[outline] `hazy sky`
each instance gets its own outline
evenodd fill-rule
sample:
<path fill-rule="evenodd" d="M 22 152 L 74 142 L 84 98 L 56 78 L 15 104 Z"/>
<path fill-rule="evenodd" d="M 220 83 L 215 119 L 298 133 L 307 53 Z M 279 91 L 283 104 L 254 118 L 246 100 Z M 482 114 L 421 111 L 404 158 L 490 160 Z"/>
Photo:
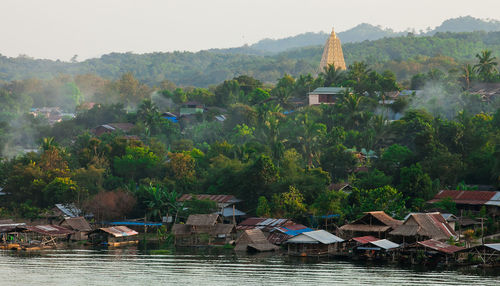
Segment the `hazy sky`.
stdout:
<path fill-rule="evenodd" d="M 363 22 L 399 30 L 410 28 L 422 29 L 438 26 L 444 19 L 469 15 L 480 18 L 500 18 L 500 0 L 344 0 L 340 1 L 324 0 L 135 0 L 0 0 L 0 54 L 13 57 L 24 54 L 37 58 L 59 59 L 67 61 L 77 53 L 79 60 L 95 57 L 111 52 L 136 52 L 198 51 L 203 49 L 233 47 L 254 43 L 264 38 L 281 38 L 305 32 L 330 31 L 333 25 L 337 31 L 343 31 Z"/>

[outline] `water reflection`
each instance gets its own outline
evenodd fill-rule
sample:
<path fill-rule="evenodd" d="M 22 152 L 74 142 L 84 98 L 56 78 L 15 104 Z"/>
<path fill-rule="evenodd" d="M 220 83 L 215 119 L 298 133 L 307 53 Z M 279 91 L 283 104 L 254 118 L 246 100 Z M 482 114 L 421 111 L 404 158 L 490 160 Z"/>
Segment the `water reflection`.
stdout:
<path fill-rule="evenodd" d="M 389 264 L 382 265 L 373 263 L 356 262 L 341 260 L 294 258 L 267 253 L 253 255 L 237 254 L 230 250 L 216 248 L 206 249 L 178 249 L 174 253 L 153 255 L 143 246 L 107 250 L 99 249 L 56 250 L 33 254 L 27 254 L 5 251 L 0 253 L 0 273 L 3 285 L 119 285 L 127 284 L 138 285 L 176 284 L 223 285 L 291 285 L 325 285 L 329 284 L 354 285 L 467 285 L 500 285 L 499 271 L 473 268 L 467 269 L 437 269 L 433 270 L 418 268 L 402 267 Z"/>

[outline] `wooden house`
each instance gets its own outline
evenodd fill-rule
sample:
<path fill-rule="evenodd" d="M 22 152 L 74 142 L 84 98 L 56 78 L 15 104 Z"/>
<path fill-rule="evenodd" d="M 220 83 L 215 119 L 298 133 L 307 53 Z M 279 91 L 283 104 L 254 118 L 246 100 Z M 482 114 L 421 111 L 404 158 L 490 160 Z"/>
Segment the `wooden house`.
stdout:
<path fill-rule="evenodd" d="M 436 194 L 434 198 L 428 201 L 430 204 L 438 202 L 444 199 L 450 199 L 455 203 L 458 210 L 469 211 L 474 213 L 478 213 L 483 207 L 487 210 L 488 214 L 492 216 L 496 216 L 500 214 L 500 192 L 496 191 L 481 191 L 477 190 L 471 191 L 447 190 L 441 190 Z"/>
<path fill-rule="evenodd" d="M 226 224 L 218 223 L 219 216 L 216 214 L 195 214 L 189 216 L 185 224 L 175 224 L 172 229 L 172 233 L 175 237 L 175 243 L 178 245 L 199 245 L 222 244 L 230 243 L 231 241 L 235 239 L 236 229 L 234 224 Z"/>
<path fill-rule="evenodd" d="M 417 242 L 406 247 L 405 248 L 401 256 L 403 260 L 412 264 L 430 264 L 434 265 L 438 263 L 443 263 L 448 264 L 457 260 L 458 252 L 466 248 L 452 245 L 432 239 L 422 241 Z"/>
<path fill-rule="evenodd" d="M 48 248 L 53 248 L 57 247 L 57 243 L 64 240 L 67 241 L 71 235 L 75 232 L 73 231 L 57 225 L 38 225 L 34 226 L 24 226 L 19 228 L 19 240 L 21 243 L 21 249 L 26 250 L 38 250 Z"/>
<path fill-rule="evenodd" d="M 370 235 L 379 238 L 386 238 L 389 232 L 402 224 L 402 222 L 398 220 L 394 219 L 382 211 L 374 211 L 370 212 L 366 212 L 364 216 L 356 220 L 349 224 L 344 225 L 339 228 L 338 234 L 344 237 L 350 238 L 355 237 L 362 236 L 366 236 Z"/>
<path fill-rule="evenodd" d="M 442 241 L 458 237 L 453 229 L 439 212 L 433 213 L 411 213 L 407 218 L 402 225 L 399 226 L 389 233 L 392 239 L 399 242 L 406 243 L 411 243 L 431 239 Z"/>
<path fill-rule="evenodd" d="M 75 241 L 86 240 L 88 237 L 88 233 L 93 230 L 92 229 L 89 223 L 82 217 L 73 217 L 69 218 L 66 218 L 59 223 L 59 225 L 66 228 L 74 231 L 74 232 L 70 237 L 71 240 L 77 240 Z"/>
<path fill-rule="evenodd" d="M 395 260 L 396 256 L 396 250 L 401 246 L 398 244 L 393 242 L 386 239 L 379 239 L 381 240 L 369 241 L 363 244 L 357 246 L 353 248 L 353 257 L 359 259 L 371 259 L 384 260 L 388 259 Z"/>
<path fill-rule="evenodd" d="M 289 255 L 298 256 L 326 256 L 338 253 L 338 244 L 344 241 L 343 239 L 332 234 L 324 230 L 317 230 L 313 231 L 302 233 L 289 239 L 285 242 L 288 248 L 287 250 Z"/>
<path fill-rule="evenodd" d="M 270 243 L 265 236 L 263 232 L 259 229 L 250 229 L 248 230 L 244 230 L 236 241 L 235 251 L 244 251 L 257 252 L 274 251 L 279 249 L 279 247 Z"/>
<path fill-rule="evenodd" d="M 135 231 L 125 226 L 113 226 L 115 227 L 100 228 L 90 232 L 88 236 L 89 241 L 94 245 L 98 245 L 110 247 L 116 247 L 133 244 L 137 244 L 139 242 L 138 237 L 138 232 Z"/>

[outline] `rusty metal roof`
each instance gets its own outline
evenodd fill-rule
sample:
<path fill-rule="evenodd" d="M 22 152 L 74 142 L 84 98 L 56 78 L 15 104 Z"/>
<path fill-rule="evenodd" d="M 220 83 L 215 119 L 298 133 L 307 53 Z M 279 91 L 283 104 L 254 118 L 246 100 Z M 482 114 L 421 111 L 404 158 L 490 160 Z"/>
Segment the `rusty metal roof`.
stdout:
<path fill-rule="evenodd" d="M 379 239 L 372 236 L 361 236 L 363 237 L 359 237 L 351 238 L 355 241 L 359 243 L 363 244 L 374 241 L 378 240 Z"/>
<path fill-rule="evenodd" d="M 466 249 L 465 248 L 448 244 L 435 240 L 431 239 L 425 241 L 417 242 L 417 244 L 430 248 L 437 251 L 449 254 L 452 254 L 458 251 Z"/>
<path fill-rule="evenodd" d="M 65 228 L 60 226 L 54 225 L 38 225 L 34 226 L 26 226 L 24 227 L 26 230 L 44 235 L 51 236 L 62 236 L 74 233 L 74 231 Z"/>
<path fill-rule="evenodd" d="M 103 231 L 112 235 L 115 237 L 121 237 L 137 235 L 139 233 L 125 226 L 113 226 L 115 227 L 100 228 L 99 230 Z"/>
<path fill-rule="evenodd" d="M 434 203 L 446 198 L 450 198 L 457 204 L 482 205 L 493 205 L 500 206 L 500 192 L 492 191 L 468 191 L 446 190 L 440 190 L 436 196 L 427 203 Z"/>
<path fill-rule="evenodd" d="M 219 203 L 236 203 L 241 201 L 234 196 L 232 195 L 220 195 L 200 194 L 183 194 L 179 199 L 178 197 L 178 201 L 187 201 L 192 199 L 195 198 L 199 200 L 210 200 Z"/>
<path fill-rule="evenodd" d="M 0 233 L 3 233 L 15 231 L 19 229 L 24 229 L 25 223 L 2 223 L 4 224 L 0 224 Z"/>

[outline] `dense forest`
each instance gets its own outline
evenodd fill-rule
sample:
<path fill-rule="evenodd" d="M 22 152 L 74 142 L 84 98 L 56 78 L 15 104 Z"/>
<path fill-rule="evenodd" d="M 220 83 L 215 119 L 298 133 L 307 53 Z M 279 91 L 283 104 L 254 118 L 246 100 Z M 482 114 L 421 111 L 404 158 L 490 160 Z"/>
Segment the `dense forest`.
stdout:
<path fill-rule="evenodd" d="M 163 80 L 169 80 L 180 86 L 208 87 L 241 75 L 247 75 L 255 78 L 264 83 L 274 84 L 285 73 L 296 77 L 310 73 L 314 75 L 318 73 L 318 65 L 322 52 L 322 44 L 269 55 L 256 54 L 252 52 L 244 53 L 253 49 L 248 47 L 241 50 L 230 51 L 224 50 L 201 51 L 196 53 L 184 52 L 139 54 L 127 53 L 122 54 L 116 53 L 105 55 L 97 59 L 91 59 L 80 62 L 66 62 L 34 59 L 24 56 L 13 58 L 0 56 L 0 83 L 31 78 L 51 79 L 61 74 L 73 75 L 94 74 L 108 80 L 117 80 L 123 73 L 131 72 L 142 82 L 150 86 L 159 86 Z M 482 32 L 452 33 L 446 32 L 428 36 L 417 36 L 410 33 L 407 36 L 343 44 L 344 53 L 347 64 L 352 64 L 356 61 L 364 61 L 377 71 L 392 70 L 400 81 L 408 80 L 415 74 L 437 68 L 446 71 L 459 68 L 466 63 L 473 63 L 474 55 L 485 49 L 500 51 L 500 32 Z"/>
<path fill-rule="evenodd" d="M 340 71 L 331 66 L 320 74 L 281 75 L 275 85 L 265 84 L 254 76 L 240 75 L 207 88 L 183 87 L 159 77 L 144 81 L 140 78 L 156 75 L 151 65 L 142 72 L 121 74 L 115 80 L 93 75 L 61 75 L 48 79 L 17 80 L 5 83 L 0 90 L 0 147 L 4 158 L 0 164 L 0 185 L 3 193 L 1 210 L 2 217 L 13 216 L 36 218 L 55 203 L 73 202 L 104 219 L 147 216 L 156 221 L 165 213 L 185 215 L 185 206 L 175 200 L 182 193 L 232 194 L 243 200 L 241 209 L 253 215 L 289 217 L 306 223 L 310 215 L 341 214 L 341 220 L 355 218 L 364 211 L 383 210 L 399 219 L 409 211 L 418 211 L 429 207 L 426 203 L 439 189 L 471 188 L 475 185 L 500 185 L 500 98 L 486 99 L 467 91 L 472 84 L 498 82 L 497 60 L 490 51 L 467 54 L 461 49 L 473 51 L 485 45 L 497 45 L 493 36 L 487 33 L 461 34 L 441 34 L 433 37 L 389 39 L 358 44 L 361 48 L 356 52 L 346 44 L 350 64 L 347 71 Z M 379 58 L 410 57 L 409 51 L 425 51 L 432 57 L 432 47 L 438 47 L 454 56 L 472 61 L 457 72 L 432 68 L 428 72 L 416 73 L 406 84 L 417 89 L 432 88 L 423 94 L 402 95 L 391 105 L 382 104 L 385 93 L 400 90 L 403 85 L 392 70 L 377 71 L 378 62 L 352 62 L 353 58 L 371 55 Z M 297 103 L 307 101 L 307 92 L 321 86 L 343 86 L 351 88 L 332 105 L 306 106 Z M 58 106 L 69 112 L 76 107 L 76 116 L 50 125 L 45 118 L 29 114 L 31 107 Z M 130 64 L 138 66 L 136 60 L 162 56 L 183 57 L 188 54 L 177 53 L 164 55 L 111 55 L 104 57 L 116 73 L 131 67 L 115 58 L 128 59 Z M 175 123 L 161 114 L 167 111 L 175 113 L 189 100 L 205 106 L 204 112 L 182 117 Z M 96 136 L 92 131 L 97 125 L 127 121 L 135 126 L 126 134 L 117 131 Z M 190 201 L 188 211 L 207 212 L 214 207 L 205 201 Z M 330 185 L 344 182 L 352 184 L 352 193 L 337 191 Z M 36 148 L 36 152 L 16 153 L 16 146 Z M 454 212 L 453 202 L 443 201 L 438 207 Z M 489 232 L 495 231 L 491 219 L 488 223 Z M 248 56 L 248 66 L 256 65 Z M 456 43 L 471 43 L 464 47 Z"/>

